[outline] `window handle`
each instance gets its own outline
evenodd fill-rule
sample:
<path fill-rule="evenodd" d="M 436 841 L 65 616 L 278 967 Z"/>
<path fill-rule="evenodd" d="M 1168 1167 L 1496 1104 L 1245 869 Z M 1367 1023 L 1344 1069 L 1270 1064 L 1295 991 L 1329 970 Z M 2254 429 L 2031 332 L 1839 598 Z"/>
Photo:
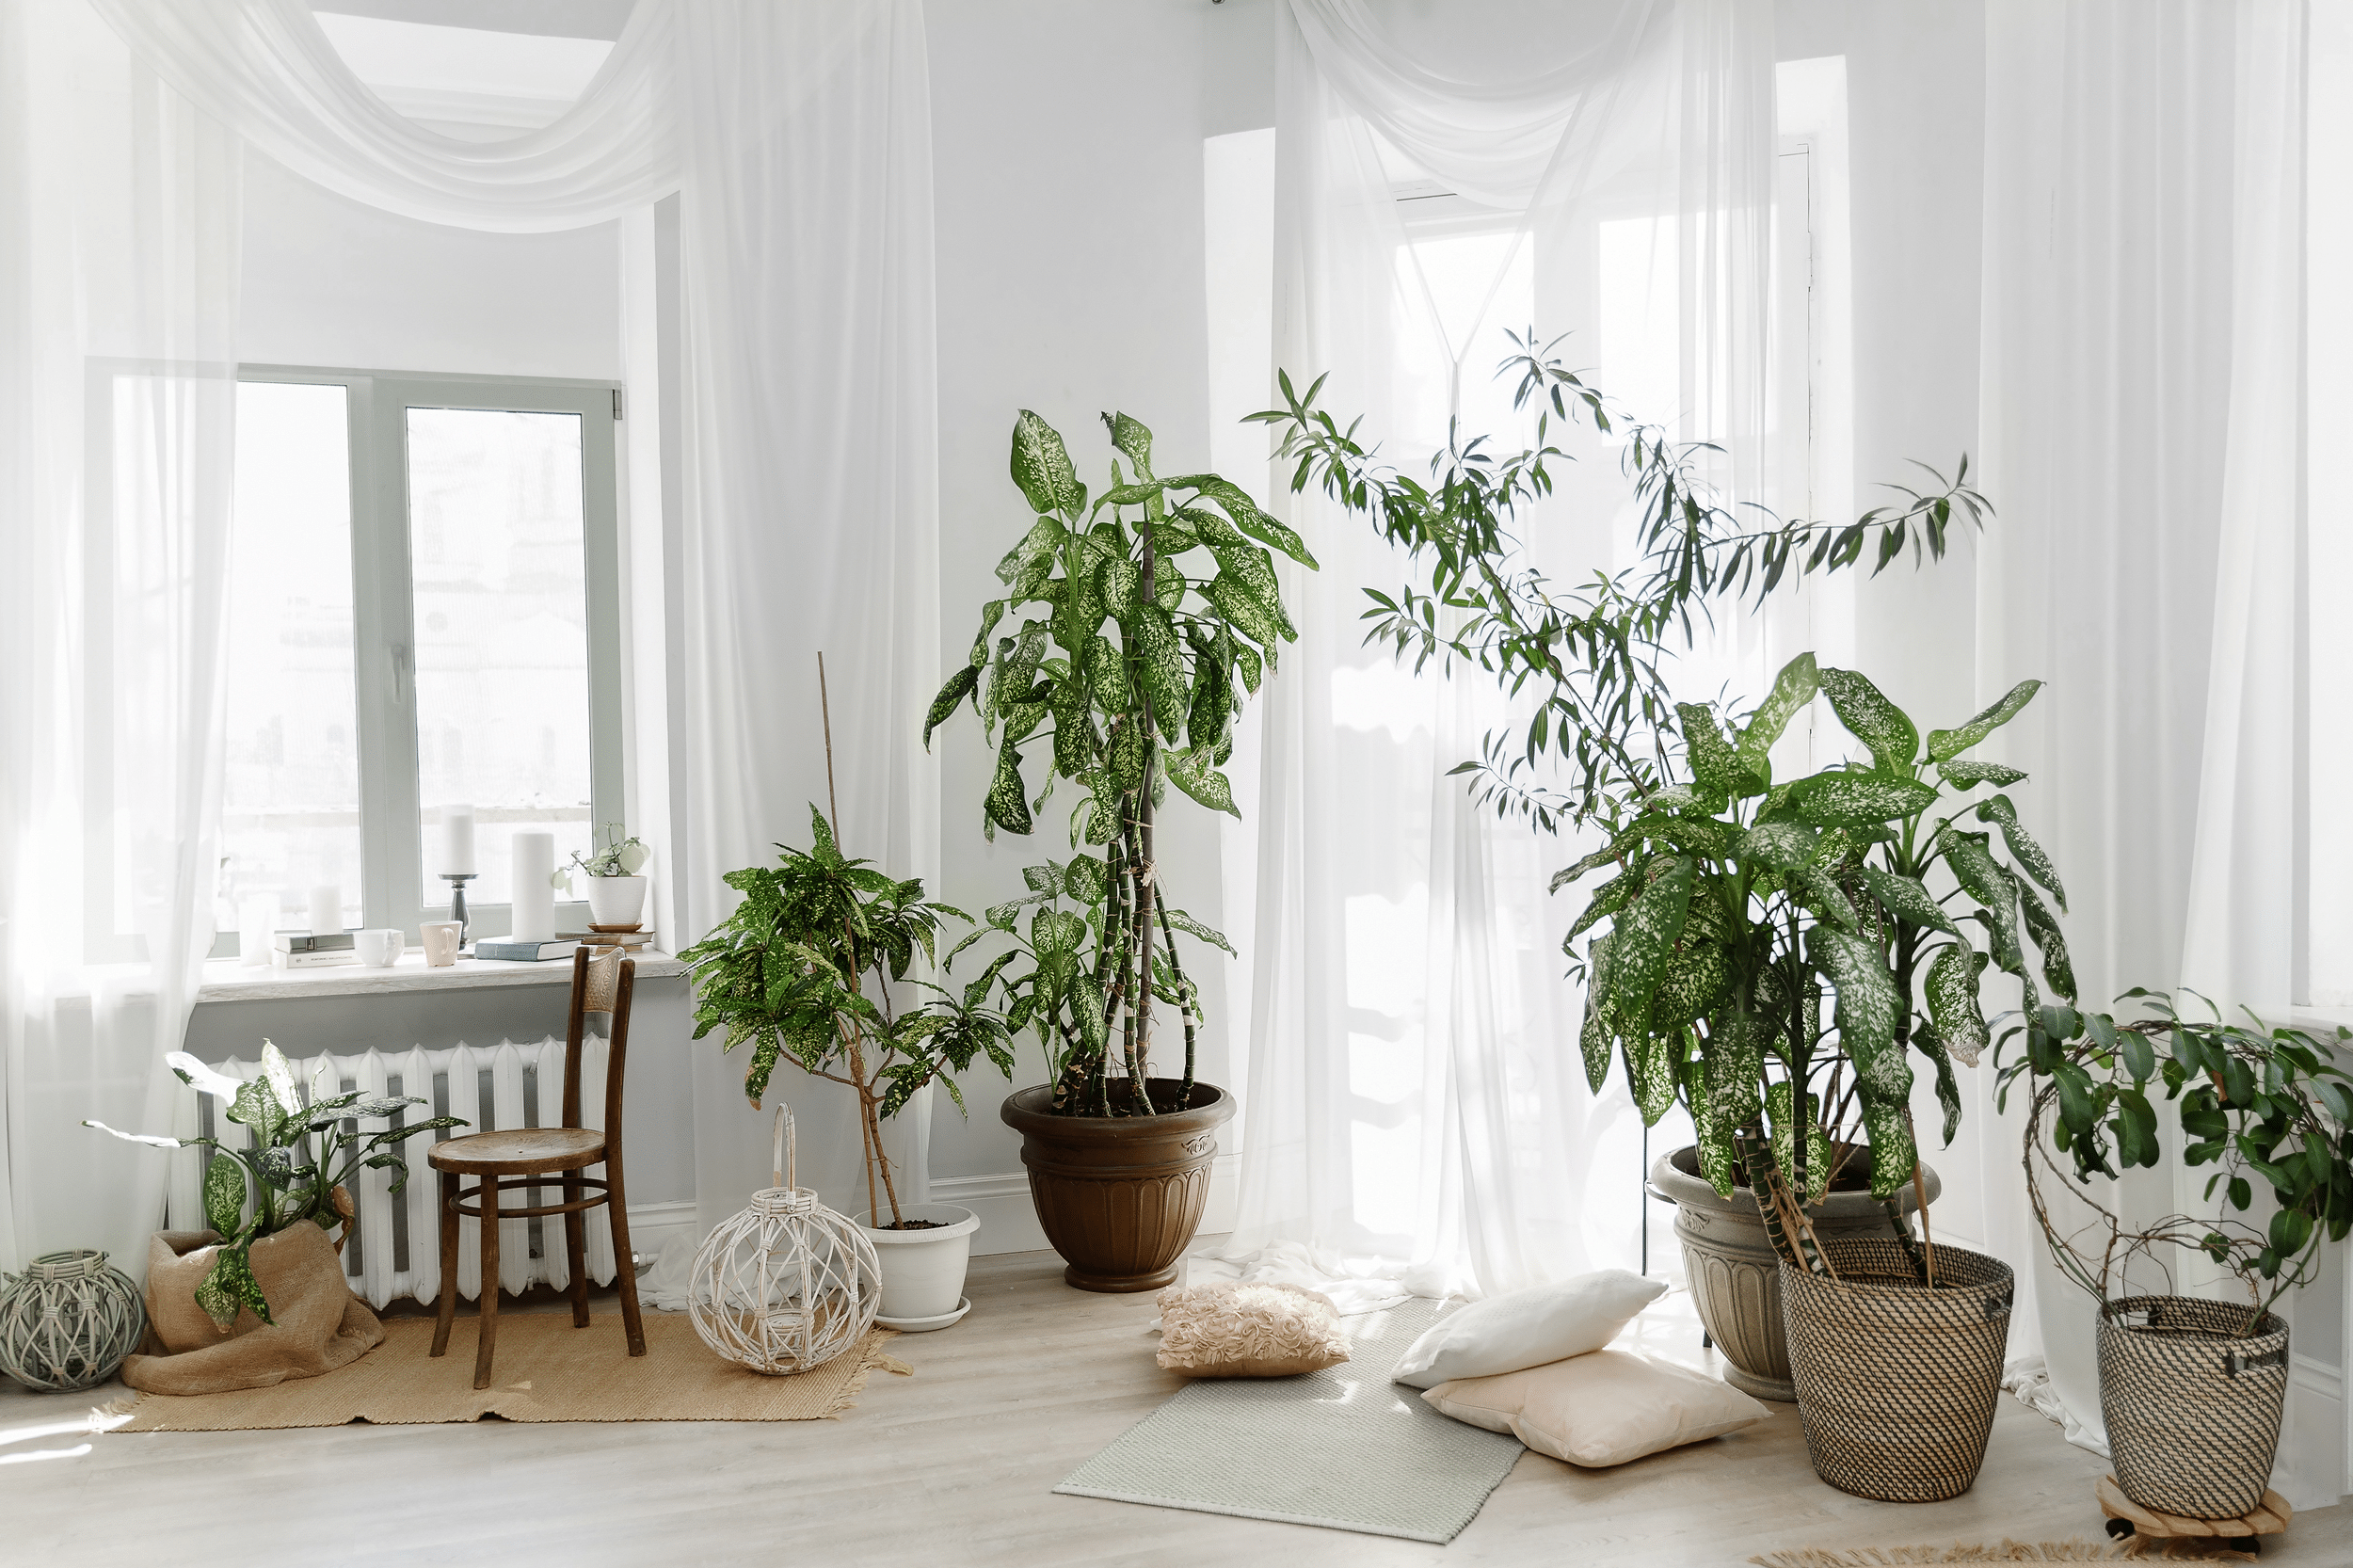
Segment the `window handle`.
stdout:
<path fill-rule="evenodd" d="M 392 645 L 391 651 L 392 690 L 395 700 L 405 702 L 413 696 L 413 645 L 401 643 Z"/>

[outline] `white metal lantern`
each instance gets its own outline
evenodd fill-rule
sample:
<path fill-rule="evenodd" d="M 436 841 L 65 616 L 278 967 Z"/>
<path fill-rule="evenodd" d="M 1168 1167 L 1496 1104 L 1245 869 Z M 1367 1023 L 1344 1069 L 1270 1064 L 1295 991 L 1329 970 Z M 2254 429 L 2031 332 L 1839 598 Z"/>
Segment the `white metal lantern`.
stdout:
<path fill-rule="evenodd" d="M 788 1105 L 779 1107 L 776 1126 L 775 1187 L 754 1193 L 750 1207 L 718 1225 L 698 1251 L 694 1266 L 689 1299 L 690 1319 L 702 1340 L 722 1356 L 766 1374 L 788 1375 L 811 1369 L 851 1348 L 873 1323 L 880 1307 L 880 1265 L 875 1250 L 854 1221 L 822 1205 L 815 1192 L 796 1188 L 792 1121 Z"/>

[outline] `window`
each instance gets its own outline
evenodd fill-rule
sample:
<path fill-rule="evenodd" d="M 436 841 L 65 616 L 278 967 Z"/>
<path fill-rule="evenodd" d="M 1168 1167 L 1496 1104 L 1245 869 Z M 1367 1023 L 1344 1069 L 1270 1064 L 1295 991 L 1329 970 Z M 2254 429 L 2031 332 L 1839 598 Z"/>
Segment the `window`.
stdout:
<path fill-rule="evenodd" d="M 447 910 L 449 886 L 438 876 L 443 807 L 473 804 L 480 827 L 469 903 L 483 932 L 505 929 L 512 835 L 529 826 L 554 832 L 558 863 L 590 846 L 593 824 L 620 819 L 619 667 L 613 428 L 618 395 L 609 385 L 247 367 L 238 392 L 222 851 L 216 953 L 233 953 L 245 901 L 275 903 L 278 928 L 304 924 L 310 889 L 336 885 L 346 924 L 414 928 Z"/>

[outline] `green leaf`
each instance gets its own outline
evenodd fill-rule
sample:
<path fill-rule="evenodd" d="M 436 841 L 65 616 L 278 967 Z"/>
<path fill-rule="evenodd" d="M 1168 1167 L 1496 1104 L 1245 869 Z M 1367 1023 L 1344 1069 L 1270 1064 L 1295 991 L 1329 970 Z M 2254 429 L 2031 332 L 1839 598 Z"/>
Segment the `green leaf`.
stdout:
<path fill-rule="evenodd" d="M 214 1264 L 194 1292 L 195 1300 L 217 1327 L 226 1330 L 233 1325 L 241 1307 L 249 1307 L 264 1324 L 275 1324 L 269 1307 L 253 1273 L 247 1249 L 248 1245 L 223 1244 L 216 1255 Z"/>
<path fill-rule="evenodd" d="M 1284 641 L 1296 641 L 1296 632 L 1282 603 L 1279 586 L 1270 552 L 1254 546 L 1238 543 L 1229 545 L 1211 545 L 1211 552 L 1220 568 L 1220 576 L 1237 582 L 1264 613 L 1264 618 Z M 1224 609 L 1224 600 L 1212 595 L 1212 602 Z M 1262 643 L 1273 640 L 1253 633 L 1254 639 Z M 1241 625 L 1241 616 L 1228 616 Z"/>
<path fill-rule="evenodd" d="M 1851 670 L 1830 668 L 1819 671 L 1820 687 L 1843 725 L 1870 747 L 1878 772 L 1908 777 L 1919 750 L 1919 737 L 1915 725 L 1865 677 Z"/>
<path fill-rule="evenodd" d="M 968 656 L 968 664 L 977 668 L 987 664 L 991 652 L 990 634 L 1004 614 L 1009 602 L 1002 599 L 987 601 L 982 608 L 982 621 Z"/>
<path fill-rule="evenodd" d="M 205 1170 L 202 1186 L 202 1206 L 210 1227 L 225 1238 L 233 1237 L 241 1227 L 248 1191 L 247 1176 L 241 1161 L 228 1151 L 216 1152 Z"/>
<path fill-rule="evenodd" d="M 1164 910 L 1163 914 L 1169 925 L 1175 929 L 1183 931 L 1220 949 L 1231 956 L 1239 956 L 1227 938 L 1222 934 L 1179 910 Z"/>
<path fill-rule="evenodd" d="M 1167 480 L 1170 488 L 1192 488 L 1224 509 L 1239 531 L 1280 551 L 1312 570 L 1319 565 L 1296 532 L 1259 510 L 1241 488 L 1214 474 L 1200 474 Z"/>
<path fill-rule="evenodd" d="M 1609 933 L 1594 936 L 1587 950 L 1586 1006 L 1580 1032 L 1580 1045 L 1591 1092 L 1598 1094 L 1606 1081 L 1610 1063 L 1610 1047 L 1617 1034 L 1613 1004 L 1614 938 Z"/>
<path fill-rule="evenodd" d="M 1074 515 L 1083 506 L 1083 492 L 1060 435 L 1031 409 L 1019 411 L 1012 438 L 1011 474 L 1034 512 Z"/>
<path fill-rule="evenodd" d="M 1724 949 L 1713 943 L 1687 943 L 1673 956 L 1651 999 L 1650 1029 L 1653 1033 L 1673 1032 L 1710 1015 L 1730 988 L 1731 964 Z"/>
<path fill-rule="evenodd" d="M 2071 1002 L 2076 1000 L 2077 990 L 2067 944 L 2057 923 L 2029 883 L 2016 882 L 2025 926 L 2042 954 L 2042 973 L 2055 991 Z"/>
<path fill-rule="evenodd" d="M 927 751 L 933 731 L 952 715 L 956 707 L 977 688 L 980 671 L 968 664 L 956 672 L 940 690 L 928 710 L 922 735 L 923 744 Z"/>
<path fill-rule="evenodd" d="M 1797 1128 L 1801 1119 L 1807 1137 L 1806 1203 L 1817 1203 L 1826 1192 L 1831 1172 L 1832 1151 L 1826 1134 L 1819 1125 L 1820 1112 L 1819 1096 L 1808 1094 L 1803 1118 L 1797 1113 L 1795 1089 L 1786 1080 L 1769 1085 L 1765 1098 L 1775 1159 L 1785 1173 L 1793 1169 Z"/>
<path fill-rule="evenodd" d="M 1737 1143 L 1734 1129 L 1715 1108 L 1705 1087 L 1706 1074 L 1711 1058 L 1694 1057 L 1685 1064 L 1683 1091 L 1688 1104 L 1692 1108 L 1695 1151 L 1700 1175 L 1724 1197 L 1730 1198 L 1737 1186 Z"/>
<path fill-rule="evenodd" d="M 1909 817 L 1925 809 L 1937 799 L 1937 788 L 1922 781 L 1872 773 L 1831 770 L 1795 782 L 1785 805 L 1800 820 L 1823 827 L 1872 825 Z"/>
<path fill-rule="evenodd" d="M 1935 1070 L 1935 1095 L 1944 1112 L 1942 1144 L 1949 1148 L 1961 1122 L 1962 1107 L 1951 1059 L 1945 1042 L 1933 1028 L 1923 1027 L 1915 1032 L 1913 1041 L 1929 1060 Z"/>
<path fill-rule="evenodd" d="M 1014 742 L 1009 739 L 1000 748 L 996 772 L 984 801 L 984 810 L 989 821 L 1012 833 L 1027 836 L 1032 829 L 1032 821 L 1020 769 L 1022 759 Z"/>
<path fill-rule="evenodd" d="M 2015 808 L 2007 796 L 1997 794 L 1981 803 L 1976 810 L 1979 821 L 1998 824 L 2012 856 L 2033 880 L 2051 892 L 2062 912 L 2067 908 L 2066 897 L 2056 870 L 2046 852 L 2017 822 Z"/>
<path fill-rule="evenodd" d="M 1138 679 L 1162 738 L 1173 744 L 1178 738 L 1185 716 L 1187 694 L 1184 653 L 1175 625 L 1167 612 L 1157 605 L 1140 606 L 1126 624 L 1135 654 Z"/>
<path fill-rule="evenodd" d="M 1064 870 L 1064 886 L 1067 895 L 1081 905 L 1092 906 L 1101 903 L 1108 893 L 1110 874 L 1107 863 L 1098 857 L 1081 854 L 1074 857 Z"/>
<path fill-rule="evenodd" d="M 1705 1048 L 1706 1092 L 1711 1105 L 1733 1130 L 1755 1123 L 1761 1113 L 1765 1051 L 1779 1032 L 1772 1020 L 1756 1017 L 1723 1017 L 1712 1023 Z"/>
<path fill-rule="evenodd" d="M 1940 763 L 1956 757 L 1978 744 L 2022 711 L 2043 684 L 2040 680 L 2028 680 L 2021 682 L 1995 703 L 1957 729 L 1930 731 L 1928 742 L 1929 756 Z"/>
<path fill-rule="evenodd" d="M 1990 1032 L 1980 1009 L 1978 980 L 1987 960 L 1961 940 L 1941 948 L 1929 966 L 1923 986 L 1930 1015 L 1945 1044 L 1965 1064 L 1974 1066 L 1990 1040 Z"/>
<path fill-rule="evenodd" d="M 1906 1105 L 1875 1098 L 1866 1093 L 1861 1096 L 1861 1112 L 1872 1152 L 1871 1191 L 1874 1197 L 1882 1200 L 1896 1196 L 1911 1180 L 1919 1157 Z"/>
<path fill-rule="evenodd" d="M 1989 782 L 2003 787 L 2025 781 L 2027 776 L 2023 770 L 1993 762 L 1957 760 L 1944 760 L 1938 763 L 1938 772 L 1945 782 L 1963 789 Z"/>
<path fill-rule="evenodd" d="M 1819 836 L 1814 829 L 1799 823 L 1784 820 L 1756 824 L 1746 833 L 1733 851 L 1739 859 L 1753 862 L 1781 872 L 1794 872 L 1811 864 L 1819 847 Z"/>
<path fill-rule="evenodd" d="M 1022 539 L 997 564 L 996 576 L 1014 589 L 1013 599 L 1033 598 L 1050 575 L 1062 545 L 1069 536 L 1064 524 L 1050 517 L 1039 517 Z"/>
<path fill-rule="evenodd" d="M 1796 713 L 1811 701 L 1819 688 L 1819 675 L 1813 652 L 1801 653 L 1778 673 L 1772 691 L 1752 716 L 1738 742 L 1738 752 L 1749 769 L 1761 778 L 1769 776 L 1769 752 Z"/>
<path fill-rule="evenodd" d="M 1742 760 L 1739 753 L 1719 729 L 1712 710 L 1703 704 L 1678 704 L 1676 711 L 1681 719 L 1688 763 L 1696 784 L 1717 798 L 1737 799 L 1764 792 L 1766 784 Z"/>
<path fill-rule="evenodd" d="M 1915 926 L 1941 931 L 1958 936 L 1961 931 L 1921 883 L 1911 877 L 1897 875 L 1867 865 L 1859 868 L 1861 877 L 1871 895 L 1894 916 Z"/>
<path fill-rule="evenodd" d="M 1979 904 L 1987 917 L 1992 934 L 1994 964 L 2006 972 L 2024 973 L 2024 959 L 2019 938 L 2016 887 L 1990 855 L 1987 835 L 1948 831 L 1945 839 L 1945 856 L 1962 889 Z"/>
<path fill-rule="evenodd" d="M 1615 915 L 1646 887 L 1646 871 L 1652 862 L 1646 857 L 1636 860 L 1594 892 L 1590 903 L 1564 937 L 1564 947 L 1598 920 Z"/>
<path fill-rule="evenodd" d="M 1651 1000 L 1682 934 L 1689 910 L 1696 867 L 1689 857 L 1679 857 L 1614 920 L 1613 1001 L 1617 1015 L 1630 1032 L 1648 1016 Z"/>
<path fill-rule="evenodd" d="M 1231 782 L 1213 766 L 1213 754 L 1209 748 L 1197 746 L 1183 750 L 1173 750 L 1162 754 L 1168 779 L 1189 796 L 1211 809 L 1225 812 L 1240 821 L 1241 814 L 1233 800 Z"/>
<path fill-rule="evenodd" d="M 1273 648 L 1293 635 L 1286 619 L 1277 619 L 1240 580 L 1222 572 L 1204 586 L 1202 591 L 1214 609 L 1239 632 L 1262 648 Z"/>
<path fill-rule="evenodd" d="M 1842 1050 L 1854 1062 L 1862 1096 L 1897 1104 L 1906 1102 L 1914 1076 L 1895 1033 L 1905 1004 L 1877 946 L 1852 935 L 1817 925 L 1806 933 L 1807 956 L 1836 988 L 1836 1020 Z"/>
<path fill-rule="evenodd" d="M 1634 1101 L 1646 1127 L 1656 1125 L 1676 1102 L 1678 1088 L 1676 1037 L 1649 1033 L 1624 1037 L 1622 1043 Z"/>

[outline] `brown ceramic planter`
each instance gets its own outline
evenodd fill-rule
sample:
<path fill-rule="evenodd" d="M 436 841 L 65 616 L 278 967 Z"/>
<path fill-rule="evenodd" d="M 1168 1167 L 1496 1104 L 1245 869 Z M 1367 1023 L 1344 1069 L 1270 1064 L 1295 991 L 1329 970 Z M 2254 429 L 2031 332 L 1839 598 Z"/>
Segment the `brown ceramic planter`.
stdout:
<path fill-rule="evenodd" d="M 1207 1204 L 1217 1128 L 1233 1115 L 1233 1097 L 1213 1085 L 1195 1083 L 1191 1108 L 1152 1117 L 1116 1118 L 1064 1116 L 1052 1113 L 1050 1085 L 1018 1091 L 1002 1102 L 1001 1120 L 1024 1135 L 1023 1155 L 1039 1220 L 1050 1243 L 1066 1261 L 1065 1281 L 1075 1288 L 1109 1293 L 1157 1289 L 1176 1278 L 1176 1260 L 1194 1234 Z M 1151 1079 L 1147 1082 L 1156 1104 L 1173 1101 L 1181 1084 L 1176 1080 Z"/>

